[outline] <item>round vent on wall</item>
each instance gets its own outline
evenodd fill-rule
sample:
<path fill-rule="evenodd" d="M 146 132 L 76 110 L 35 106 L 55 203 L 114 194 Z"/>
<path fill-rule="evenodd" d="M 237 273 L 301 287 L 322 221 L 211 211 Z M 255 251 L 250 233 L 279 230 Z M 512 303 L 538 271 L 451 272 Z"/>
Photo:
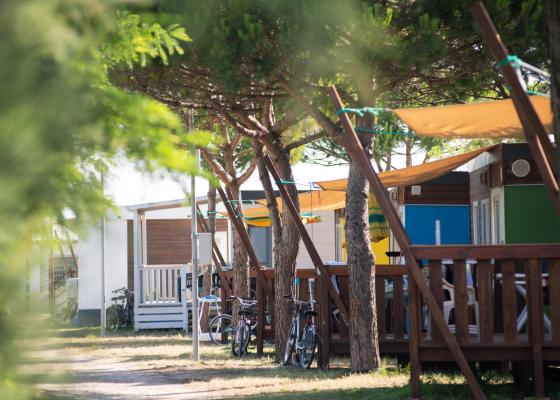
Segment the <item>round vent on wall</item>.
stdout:
<path fill-rule="evenodd" d="M 519 160 L 515 160 L 512 164 L 512 172 L 516 177 L 521 178 L 526 177 L 529 173 L 531 169 L 530 165 L 528 161 L 523 159 L 517 159 Z"/>

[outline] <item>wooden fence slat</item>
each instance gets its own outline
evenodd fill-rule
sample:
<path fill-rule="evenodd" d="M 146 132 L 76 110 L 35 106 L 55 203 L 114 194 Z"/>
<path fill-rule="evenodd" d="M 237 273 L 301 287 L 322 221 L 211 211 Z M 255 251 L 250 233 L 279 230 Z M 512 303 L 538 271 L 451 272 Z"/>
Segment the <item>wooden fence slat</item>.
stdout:
<path fill-rule="evenodd" d="M 265 308 L 266 306 L 265 301 L 264 290 L 260 282 L 257 279 L 256 284 L 256 289 L 257 311 L 257 333 L 256 337 L 257 347 L 257 356 L 260 357 L 263 355 L 263 334 L 265 322 Z"/>
<path fill-rule="evenodd" d="M 506 342 L 514 342 L 517 338 L 517 301 L 516 299 L 517 295 L 515 285 L 515 265 L 514 260 L 505 260 L 500 263 L 502 278 L 502 306 L 503 318 L 504 340 Z"/>
<path fill-rule="evenodd" d="M 329 295 L 323 279 L 318 279 L 317 283 L 319 303 L 319 336 L 318 367 L 321 369 L 328 369 L 330 356 L 330 345 L 331 337 L 330 322 L 331 316 L 330 297 Z"/>
<path fill-rule="evenodd" d="M 384 340 L 386 331 L 385 320 L 385 278 L 380 276 L 375 278 L 376 309 L 377 315 L 377 324 L 378 334 L 379 340 Z"/>
<path fill-rule="evenodd" d="M 444 309 L 443 308 L 443 274 L 442 272 L 443 266 L 440 260 L 429 260 L 430 282 L 430 288 L 433 294 L 437 304 L 440 310 Z M 431 312 L 430 314 L 430 332 L 432 341 L 438 343 L 444 341 L 441 333 L 437 327 Z"/>
<path fill-rule="evenodd" d="M 402 276 L 393 276 L 393 309 L 394 327 L 394 331 L 395 339 L 403 339 L 404 335 L 405 320 L 404 316 L 405 314 L 404 301 L 403 280 Z"/>
<path fill-rule="evenodd" d="M 147 288 L 146 301 L 148 302 L 153 301 L 153 295 L 152 280 L 153 270 L 149 269 L 146 269 L 147 279 Z"/>
<path fill-rule="evenodd" d="M 543 345 L 544 322 L 543 295 L 541 263 L 536 259 L 529 259 L 526 265 L 527 289 L 528 289 L 527 300 L 529 329 L 529 333 L 532 347 L 533 365 L 533 380 L 536 396 L 541 398 L 545 396 L 544 382 Z"/>
<path fill-rule="evenodd" d="M 465 260 L 454 260 L 453 269 L 455 304 L 454 310 L 455 314 L 456 335 L 460 343 L 465 343 L 469 341 L 468 328 L 468 296 L 467 287 L 466 264 Z"/>
<path fill-rule="evenodd" d="M 548 260 L 549 264 L 548 273 L 549 271 L 549 287 L 550 309 L 550 316 L 552 328 L 552 332 L 551 339 L 553 344 L 560 345 L 560 259 L 552 259 Z"/>
<path fill-rule="evenodd" d="M 493 341 L 494 321 L 494 304 L 492 290 L 492 283 L 494 271 L 494 264 L 491 264 L 488 260 L 478 261 L 477 269 L 479 316 L 479 327 L 480 343 L 489 343 Z"/>
<path fill-rule="evenodd" d="M 419 318 L 420 298 L 415 282 L 409 279 L 408 284 L 409 301 L 408 305 L 409 323 L 409 330 L 408 334 L 409 338 L 410 369 L 411 398 L 420 398 L 421 394 L 420 380 L 421 368 L 421 364 L 419 351 L 420 333 L 420 322 Z"/>

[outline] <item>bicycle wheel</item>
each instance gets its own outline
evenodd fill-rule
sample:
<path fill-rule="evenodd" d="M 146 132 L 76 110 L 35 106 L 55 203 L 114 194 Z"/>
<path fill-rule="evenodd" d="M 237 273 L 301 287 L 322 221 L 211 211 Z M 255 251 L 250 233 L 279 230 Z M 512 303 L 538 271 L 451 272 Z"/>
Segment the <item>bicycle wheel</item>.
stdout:
<path fill-rule="evenodd" d="M 134 328 L 134 307 L 133 307 L 129 304 L 127 304 L 125 308 L 125 310 L 127 321 L 127 325 L 132 328 Z"/>
<path fill-rule="evenodd" d="M 213 344 L 217 345 L 228 344 L 231 339 L 232 333 L 232 316 L 227 314 L 219 314 L 210 321 L 209 326 L 209 335 L 211 340 Z M 225 342 L 221 340 L 224 338 Z"/>
<path fill-rule="evenodd" d="M 119 329 L 120 323 L 120 313 L 117 307 L 118 306 L 113 305 L 106 309 L 106 324 L 107 328 L 113 331 L 117 331 Z"/>
<path fill-rule="evenodd" d="M 244 354 L 248 354 L 248 348 L 251 338 L 251 327 L 249 322 L 247 322 L 245 326 L 245 330 L 243 340 L 244 338 Z"/>
<path fill-rule="evenodd" d="M 286 343 L 284 355 L 283 360 L 283 366 L 287 366 L 291 364 L 291 357 L 295 347 L 295 344 L 297 336 L 296 328 L 296 324 L 295 319 L 292 323 Z"/>
<path fill-rule="evenodd" d="M 302 338 L 302 347 L 300 353 L 300 363 L 301 367 L 306 369 L 310 367 L 315 357 L 317 342 L 316 326 L 313 324 L 305 326 Z"/>
<path fill-rule="evenodd" d="M 245 332 L 245 323 L 242 319 L 238 324 L 237 328 L 232 338 L 232 354 L 237 357 L 241 357 L 243 355 L 245 348 L 245 338 L 244 340 Z"/>

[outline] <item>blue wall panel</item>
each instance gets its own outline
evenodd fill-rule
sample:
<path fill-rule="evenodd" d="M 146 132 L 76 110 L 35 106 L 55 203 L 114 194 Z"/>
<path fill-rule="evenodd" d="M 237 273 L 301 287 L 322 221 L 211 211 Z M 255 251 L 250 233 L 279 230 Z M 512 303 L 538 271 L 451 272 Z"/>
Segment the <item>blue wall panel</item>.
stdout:
<path fill-rule="evenodd" d="M 441 244 L 469 244 L 471 239 L 470 226 L 470 207 L 467 205 L 405 205 L 405 227 L 411 240 L 412 244 L 425 245 L 435 245 L 435 221 L 440 219 L 441 237 Z"/>

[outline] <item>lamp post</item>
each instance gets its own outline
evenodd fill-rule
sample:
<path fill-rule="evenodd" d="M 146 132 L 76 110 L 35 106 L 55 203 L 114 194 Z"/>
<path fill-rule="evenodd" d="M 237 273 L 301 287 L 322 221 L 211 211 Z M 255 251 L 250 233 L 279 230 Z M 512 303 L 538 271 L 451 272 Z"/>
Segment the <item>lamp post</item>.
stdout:
<path fill-rule="evenodd" d="M 105 214 L 101 218 L 100 228 L 101 234 L 101 292 L 100 325 L 100 335 L 105 337 L 106 331 L 106 314 L 105 281 Z M 100 179 L 102 192 L 104 195 L 104 175 L 102 171 Z"/>
<path fill-rule="evenodd" d="M 191 215 L 192 259 L 192 320 L 192 336 L 193 344 L 192 355 L 194 361 L 199 361 L 199 329 L 198 310 L 199 306 L 198 301 L 198 248 L 197 225 L 196 194 L 195 175 L 193 171 L 191 178 Z M 189 118 L 188 122 L 189 126 L 189 130 L 192 134 L 193 126 L 193 114 L 192 110 L 189 110 Z M 193 150 L 197 165 L 199 164 L 198 150 L 193 145 Z"/>

